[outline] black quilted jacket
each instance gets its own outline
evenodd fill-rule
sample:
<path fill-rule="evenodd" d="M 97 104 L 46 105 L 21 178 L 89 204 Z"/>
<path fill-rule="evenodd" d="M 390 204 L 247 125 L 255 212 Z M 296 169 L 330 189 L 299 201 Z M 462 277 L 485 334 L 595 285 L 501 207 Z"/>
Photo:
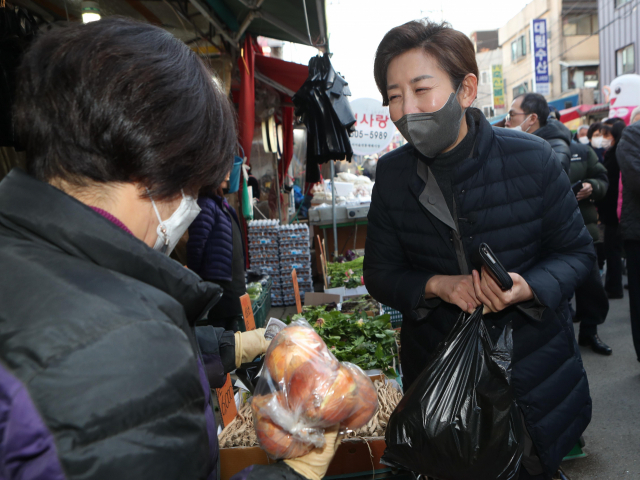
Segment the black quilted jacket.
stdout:
<path fill-rule="evenodd" d="M 456 306 L 437 301 L 425 305 L 422 295 L 428 279 L 435 274 L 458 275 L 472 269 L 471 254 L 483 242 L 488 243 L 508 270 L 520 273 L 533 289 L 538 301 L 511 307 L 502 312 L 485 316 L 490 332 L 498 334 L 507 322 L 512 322 L 514 329 L 513 383 L 517 401 L 546 472 L 552 474 L 586 428 L 591 418 L 591 402 L 587 379 L 567 313 L 567 299 L 591 269 L 595 256 L 591 238 L 585 226 L 567 176 L 548 143 L 533 135 L 492 127 L 478 110 L 470 111 L 477 124 L 478 132 L 472 157 L 461 163 L 454 175 L 453 190 L 456 209 L 453 220 L 438 213 L 439 189 L 432 182 L 425 165 L 413 147 L 407 145 L 384 156 L 380 161 L 370 209 L 363 278 L 370 293 L 379 301 L 403 312 L 402 343 L 402 366 L 406 388 L 419 375 L 437 346 L 453 326 L 461 311 Z"/>

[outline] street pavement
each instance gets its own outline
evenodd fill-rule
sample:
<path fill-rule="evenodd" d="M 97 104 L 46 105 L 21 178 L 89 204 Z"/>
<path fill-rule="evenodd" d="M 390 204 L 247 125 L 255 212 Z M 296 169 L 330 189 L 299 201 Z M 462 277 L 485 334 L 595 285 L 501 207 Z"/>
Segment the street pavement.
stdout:
<path fill-rule="evenodd" d="M 632 342 L 629 318 L 629 307 L 628 290 L 624 290 L 625 298 L 620 300 L 610 300 L 610 310 L 605 323 L 599 327 L 599 334 L 602 340 L 613 349 L 613 354 L 607 357 L 596 354 L 588 347 L 580 347 L 585 368 L 588 376 L 593 404 L 593 414 L 591 423 L 584 435 L 586 445 L 584 450 L 588 457 L 563 462 L 562 467 L 572 480 L 591 480 L 640 479 L 640 363 L 637 359 Z M 577 333 L 579 324 L 574 324 Z"/>
<path fill-rule="evenodd" d="M 593 415 L 591 423 L 584 435 L 586 457 L 563 462 L 562 467 L 571 480 L 640 480 L 640 366 L 632 343 L 629 316 L 628 290 L 624 290 L 625 298 L 620 300 L 610 300 L 610 309 L 606 322 L 599 327 L 599 334 L 602 340 L 613 348 L 613 354 L 607 357 L 596 354 L 588 347 L 580 347 L 585 368 L 588 375 L 593 403 Z M 295 313 L 295 307 L 274 307 L 270 313 L 271 317 L 282 318 Z M 574 324 L 576 333 L 578 333 L 578 324 Z"/>

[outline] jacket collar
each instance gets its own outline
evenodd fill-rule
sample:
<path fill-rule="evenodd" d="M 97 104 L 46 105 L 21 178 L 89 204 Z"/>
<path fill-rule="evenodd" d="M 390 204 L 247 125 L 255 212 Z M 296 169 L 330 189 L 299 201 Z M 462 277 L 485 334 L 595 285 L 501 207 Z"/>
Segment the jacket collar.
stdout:
<path fill-rule="evenodd" d="M 194 273 L 170 258 L 156 251 L 101 216 L 86 205 L 56 188 L 38 180 L 19 169 L 13 169 L 0 184 L 0 231 L 5 235 L 25 238 L 45 248 L 56 249 L 76 258 L 91 262 L 102 267 L 122 274 L 152 286 L 166 293 L 182 304 L 191 325 L 202 317 L 222 292 L 218 285 L 204 281 Z"/>

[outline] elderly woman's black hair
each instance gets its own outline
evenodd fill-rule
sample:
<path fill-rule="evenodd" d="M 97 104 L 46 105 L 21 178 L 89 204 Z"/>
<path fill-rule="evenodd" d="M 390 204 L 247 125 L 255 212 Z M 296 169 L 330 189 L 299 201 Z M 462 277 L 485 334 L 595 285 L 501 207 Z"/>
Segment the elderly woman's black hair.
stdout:
<path fill-rule="evenodd" d="M 49 182 L 62 181 L 75 188 L 114 182 L 138 182 L 147 187 L 155 199 L 177 196 L 181 189 L 194 193 L 203 185 L 219 185 L 231 166 L 236 142 L 235 118 L 231 104 L 204 64 L 188 46 L 161 28 L 117 17 L 110 17 L 87 25 L 56 29 L 45 34 L 26 55 L 19 71 L 17 101 L 14 112 L 17 137 L 26 150 L 28 172 L 40 180 Z"/>
<path fill-rule="evenodd" d="M 591 140 L 594 134 L 594 133 L 599 132 L 602 128 L 602 123 L 600 122 L 596 122 L 592 124 L 589 127 L 587 134 L 588 139 Z"/>

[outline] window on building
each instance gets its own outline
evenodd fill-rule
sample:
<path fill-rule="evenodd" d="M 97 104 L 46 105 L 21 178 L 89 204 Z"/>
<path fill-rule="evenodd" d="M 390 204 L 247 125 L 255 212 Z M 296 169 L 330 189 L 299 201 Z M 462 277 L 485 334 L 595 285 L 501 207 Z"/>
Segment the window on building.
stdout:
<path fill-rule="evenodd" d="M 512 89 L 513 98 L 515 98 L 518 96 L 529 92 L 528 83 L 529 82 L 523 82 Z"/>
<path fill-rule="evenodd" d="M 495 112 L 493 106 L 484 106 L 483 105 L 482 110 L 486 118 L 491 118 L 495 116 Z"/>
<path fill-rule="evenodd" d="M 597 15 L 587 14 L 581 14 L 579 15 L 568 15 L 563 18 L 563 36 L 589 35 L 594 34 L 598 32 L 598 19 Z"/>
<path fill-rule="evenodd" d="M 634 43 L 624 48 L 617 51 L 616 54 L 616 59 L 617 75 L 621 75 L 635 72 L 635 52 Z"/>
<path fill-rule="evenodd" d="M 527 40 L 525 35 L 520 35 L 515 41 L 511 43 L 512 62 L 517 62 L 522 58 L 526 56 L 527 50 Z"/>
<path fill-rule="evenodd" d="M 481 74 L 481 79 L 480 84 L 483 85 L 487 85 L 492 83 L 491 80 L 491 72 L 489 71 L 482 71 Z"/>
<path fill-rule="evenodd" d="M 570 90 L 584 88 L 589 88 L 598 89 L 599 85 L 599 79 L 598 66 L 563 67 L 562 68 L 562 91 L 564 92 Z"/>
<path fill-rule="evenodd" d="M 615 7 L 617 8 L 623 5 L 631 2 L 633 0 L 615 0 Z"/>

